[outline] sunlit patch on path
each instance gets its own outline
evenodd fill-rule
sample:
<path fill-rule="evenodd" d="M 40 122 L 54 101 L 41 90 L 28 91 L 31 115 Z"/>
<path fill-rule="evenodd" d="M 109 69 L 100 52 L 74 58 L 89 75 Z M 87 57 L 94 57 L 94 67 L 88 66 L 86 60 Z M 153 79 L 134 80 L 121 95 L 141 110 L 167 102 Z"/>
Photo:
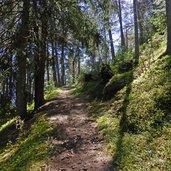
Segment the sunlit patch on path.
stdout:
<path fill-rule="evenodd" d="M 50 171 L 115 171 L 111 164 L 113 158 L 104 153 L 104 144 L 99 135 L 98 132 L 96 123 L 88 116 L 87 103 L 83 100 L 74 96 L 69 94 L 67 89 L 63 89 L 57 99 L 50 102 L 46 103 L 44 107 L 47 111 L 48 120 L 54 124 L 56 128 L 54 129 L 53 138 L 52 142 L 54 146 L 53 156 L 50 161 Z"/>

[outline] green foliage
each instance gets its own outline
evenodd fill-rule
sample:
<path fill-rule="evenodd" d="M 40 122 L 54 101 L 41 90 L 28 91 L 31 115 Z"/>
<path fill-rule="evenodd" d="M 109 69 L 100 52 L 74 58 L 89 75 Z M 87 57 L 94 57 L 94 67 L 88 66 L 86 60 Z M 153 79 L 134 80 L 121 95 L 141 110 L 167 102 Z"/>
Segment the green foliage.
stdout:
<path fill-rule="evenodd" d="M 55 85 L 51 84 L 53 83 L 49 84 L 45 87 L 45 97 L 44 95 L 45 100 L 51 100 L 57 97 L 60 91 L 60 89 L 53 86 Z M 27 110 L 27 111 L 31 113 L 34 109 L 34 102 L 33 102 L 29 104 L 28 103 Z"/>
<path fill-rule="evenodd" d="M 26 127 L 23 131 L 23 136 L 19 137 L 19 138 L 15 144 L 9 143 L 8 143 L 4 149 L 0 154 L 0 166 L 1 164 L 0 170 L 5 171 L 9 171 L 14 170 L 19 171 L 28 170 L 32 168 L 34 170 L 39 170 L 42 165 L 46 164 L 48 157 L 50 154 L 52 149 L 51 144 L 51 139 L 49 136 L 51 132 L 53 129 L 52 125 L 45 120 L 44 116 L 39 116 L 33 124 L 30 128 Z"/>
<path fill-rule="evenodd" d="M 15 116 L 16 112 L 15 108 L 12 104 L 10 97 L 10 96 L 0 94 L 0 103 L 1 101 L 0 106 L 0 119 L 3 118 L 11 118 Z"/>
<path fill-rule="evenodd" d="M 157 60 L 146 73 L 142 74 L 140 77 L 133 81 L 132 86 L 132 91 L 129 96 L 130 98 L 129 104 L 127 108 L 127 116 L 130 124 L 131 124 L 135 125 L 136 129 L 140 131 L 145 130 L 151 129 L 151 127 L 157 124 L 164 124 L 165 116 L 168 115 L 168 111 L 170 110 L 170 105 L 169 105 L 171 100 L 170 91 L 171 88 L 170 83 L 170 76 L 167 74 L 171 73 L 169 68 L 166 72 L 165 69 L 166 67 L 170 67 L 169 61 L 171 57 L 167 56 L 165 57 L 161 57 L 163 58 Z"/>
<path fill-rule="evenodd" d="M 60 91 L 59 89 L 55 89 L 53 90 L 52 90 L 46 93 L 45 98 L 45 100 L 50 100 L 55 98 L 55 96 L 56 98 Z"/>
<path fill-rule="evenodd" d="M 0 73 L 0 81 L 1 79 L 0 86 L 0 90 L 2 90 L 3 84 L 2 84 L 5 80 L 9 74 L 10 72 L 9 73 L 9 68 L 5 70 L 2 70 Z M 7 62 L 2 60 L 5 65 L 6 63 Z M 1 64 L 2 65 L 0 60 L 0 68 L 1 66 L 2 68 Z"/>
<path fill-rule="evenodd" d="M 48 84 L 45 88 L 45 100 L 50 100 L 55 98 L 55 96 L 56 98 L 59 93 L 61 91 L 53 85 L 53 83 Z"/>
<path fill-rule="evenodd" d="M 34 102 L 33 102 L 27 105 L 27 111 L 31 113 L 34 109 Z"/>
<path fill-rule="evenodd" d="M 104 100 L 107 100 L 113 97 L 116 93 L 118 91 L 125 87 L 132 79 L 132 71 L 128 72 L 126 72 L 121 74 L 117 74 L 112 77 L 111 79 L 106 85 L 103 91 L 103 96 Z"/>
<path fill-rule="evenodd" d="M 166 30 L 166 21 L 165 6 L 165 1 L 159 0 L 155 0 L 154 5 L 155 7 L 153 12 L 153 16 L 150 20 L 150 22 L 153 26 L 156 32 L 158 32 L 160 34 L 164 34 Z"/>
<path fill-rule="evenodd" d="M 133 69 L 133 61 L 131 60 L 126 60 L 128 61 L 123 61 L 123 62 L 119 64 L 118 69 L 119 74 L 120 73 L 127 72 Z"/>
<path fill-rule="evenodd" d="M 149 131 L 139 132 L 138 134 L 134 134 L 127 132 L 123 132 L 120 125 L 122 116 L 121 113 L 120 108 L 123 104 L 124 90 L 117 93 L 117 97 L 116 97 L 109 102 L 102 102 L 96 101 L 92 102 L 89 108 L 90 112 L 97 121 L 99 129 L 102 135 L 107 143 L 107 148 L 108 152 L 114 156 L 113 164 L 121 170 L 162 170 L 170 170 L 171 160 L 170 152 L 171 144 L 170 146 L 171 137 L 169 133 L 171 130 L 171 128 L 167 126 L 157 128 Z"/>
<path fill-rule="evenodd" d="M 89 110 L 91 114 L 97 121 L 100 132 L 108 144 L 108 150 L 113 156 L 113 164 L 120 170 L 151 170 L 149 171 L 163 170 L 170 171 L 171 159 L 170 151 L 171 147 L 170 143 L 171 139 L 170 133 L 171 129 L 171 85 L 171 56 L 161 56 L 165 49 L 165 42 L 157 43 L 157 46 L 152 46 L 148 44 L 144 45 L 142 54 L 141 55 L 140 64 L 134 70 L 117 74 L 113 77 L 105 87 L 105 89 L 108 87 L 112 88 L 116 91 L 112 94 L 110 89 L 105 93 L 110 94 L 112 98 L 110 101 L 104 102 L 96 100 L 91 103 L 89 107 Z M 120 65 L 118 63 L 112 67 L 117 73 Z M 153 43 L 157 42 L 158 40 L 157 36 L 152 39 L 154 39 Z M 148 51 L 153 52 L 151 55 Z"/>
<path fill-rule="evenodd" d="M 134 55 L 132 49 L 131 49 L 126 53 L 124 53 L 124 60 L 123 57 L 123 53 L 121 57 L 119 53 L 118 53 L 115 60 L 114 60 L 112 65 L 111 67 L 115 74 L 116 73 L 120 73 L 127 72 L 133 69 L 133 57 Z"/>
<path fill-rule="evenodd" d="M 79 83 L 81 84 L 77 85 L 76 89 L 73 90 L 73 93 L 76 95 L 84 96 L 84 98 L 86 97 L 90 99 L 96 99 L 94 98 L 101 99 L 103 96 L 103 91 L 105 84 L 104 84 L 100 81 L 90 81 L 92 82 L 83 83 Z"/>
<path fill-rule="evenodd" d="M 82 73 L 79 80 L 80 80 L 80 84 L 78 85 L 74 91 L 75 94 L 82 94 L 87 95 L 91 98 L 95 99 L 95 98 L 99 99 L 103 99 L 106 100 L 112 98 L 115 94 L 116 92 L 120 90 L 128 84 L 132 79 L 133 75 L 132 70 L 133 68 L 132 61 L 130 58 L 129 54 L 128 53 L 128 58 L 123 61 L 118 60 L 114 65 L 113 63 L 112 69 L 115 74 L 114 75 L 109 81 L 108 83 L 104 82 L 100 76 L 99 73 L 92 73 L 92 77 L 93 79 L 87 82 L 85 82 L 84 74 Z"/>

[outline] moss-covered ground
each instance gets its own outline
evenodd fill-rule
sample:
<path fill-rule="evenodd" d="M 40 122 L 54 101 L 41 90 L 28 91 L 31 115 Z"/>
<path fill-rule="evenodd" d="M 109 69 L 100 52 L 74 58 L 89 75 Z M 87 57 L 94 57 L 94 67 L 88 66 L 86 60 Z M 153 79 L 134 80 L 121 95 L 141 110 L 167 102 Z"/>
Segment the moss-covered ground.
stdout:
<path fill-rule="evenodd" d="M 115 74 L 108 84 L 104 85 L 102 89 L 97 89 L 97 82 L 89 83 L 85 86 L 79 85 L 75 92 L 91 96 L 99 92 L 103 98 L 98 98 L 95 95 L 95 100 L 90 103 L 89 110 L 91 114 L 96 120 L 100 131 L 107 144 L 107 151 L 113 155 L 113 164 L 120 170 L 127 171 L 162 171 L 160 170 L 170 171 L 171 167 L 171 91 L 171 56 L 164 56 L 163 54 L 165 50 L 165 42 L 153 42 L 159 45 L 150 48 L 148 44 L 144 45 L 138 66 L 134 68 L 131 72 L 127 72 Z M 109 98 L 104 98 L 105 97 L 111 97 Z M 103 101 L 107 99 L 110 100 Z"/>
<path fill-rule="evenodd" d="M 3 171 L 25 171 L 29 170 L 38 171 L 42 169 L 48 169 L 49 156 L 51 156 L 53 149 L 52 142 L 51 144 L 52 138 L 52 134 L 54 127 L 46 118 L 46 112 L 42 112 L 34 115 L 34 117 L 28 121 L 22 124 L 22 121 L 18 121 L 19 117 L 15 117 L 4 124 L 0 128 L 0 170 Z M 59 93 L 59 89 L 54 89 L 47 92 L 45 98 L 46 100 L 50 100 L 56 97 Z M 28 108 L 30 111 L 33 110 L 34 105 L 31 104 Z M 16 122 L 20 123 L 19 124 L 16 130 Z"/>

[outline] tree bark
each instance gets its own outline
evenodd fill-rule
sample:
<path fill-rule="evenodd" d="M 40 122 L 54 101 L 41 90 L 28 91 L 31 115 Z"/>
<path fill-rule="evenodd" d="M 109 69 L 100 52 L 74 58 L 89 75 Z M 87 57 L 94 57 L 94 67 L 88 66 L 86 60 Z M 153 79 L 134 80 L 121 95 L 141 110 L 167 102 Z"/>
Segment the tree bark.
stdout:
<path fill-rule="evenodd" d="M 77 59 L 78 57 L 77 66 L 78 68 L 77 77 L 79 77 L 81 72 L 81 66 L 80 53 L 79 47 L 77 47 Z"/>
<path fill-rule="evenodd" d="M 52 70 L 53 74 L 53 79 L 55 86 L 56 88 L 57 86 L 57 81 L 56 70 L 56 66 L 55 53 L 55 49 L 53 41 L 52 44 L 52 68 L 53 72 Z"/>
<path fill-rule="evenodd" d="M 166 0 L 166 10 L 167 24 L 167 46 L 166 53 L 169 55 L 171 55 L 171 0 Z"/>
<path fill-rule="evenodd" d="M 126 29 L 125 36 L 125 51 L 128 52 L 129 45 L 128 36 L 128 29 Z"/>
<path fill-rule="evenodd" d="M 103 29 L 104 39 L 103 47 L 104 51 L 103 54 L 104 58 L 103 56 L 104 62 L 106 64 L 107 64 L 109 60 L 108 59 L 109 54 L 108 50 L 107 41 L 106 33 L 107 33 L 105 26 Z"/>
<path fill-rule="evenodd" d="M 118 11 L 119 21 L 120 27 L 121 41 L 121 46 L 123 52 L 125 49 L 125 39 L 123 30 L 122 17 L 122 11 L 121 4 L 120 0 L 118 0 Z"/>
<path fill-rule="evenodd" d="M 46 52 L 46 48 L 47 34 L 47 7 L 46 0 L 41 0 L 40 3 L 40 4 L 44 10 L 42 14 L 41 22 L 42 26 L 41 31 L 40 50 L 40 54 L 35 56 L 35 110 L 40 107 L 40 106 L 44 104 L 44 80 L 45 68 Z"/>
<path fill-rule="evenodd" d="M 31 94 L 32 90 L 32 81 L 31 74 L 31 70 L 30 66 L 27 66 L 27 102 L 30 103 L 31 103 L 32 99 L 32 92 Z"/>
<path fill-rule="evenodd" d="M 56 63 L 55 61 L 56 65 L 57 77 L 58 86 L 62 85 L 61 84 L 60 74 L 59 65 L 58 52 L 57 48 L 57 44 L 55 41 L 55 55 Z"/>
<path fill-rule="evenodd" d="M 46 66 L 47 79 L 48 85 L 50 81 L 49 65 L 49 52 L 48 47 L 49 49 L 48 44 L 47 42 L 47 53 Z"/>
<path fill-rule="evenodd" d="M 140 11 L 141 3 L 139 2 L 137 2 L 137 18 L 139 22 L 138 25 L 139 23 L 139 33 L 140 37 L 139 40 L 140 44 L 143 44 L 144 42 L 143 26 L 143 22 L 142 24 L 143 19 L 141 13 L 143 12 L 144 14 L 144 11 Z"/>
<path fill-rule="evenodd" d="M 62 43 L 61 52 L 61 84 L 64 85 L 65 83 L 65 67 L 64 60 L 65 62 L 64 57 L 64 43 Z"/>
<path fill-rule="evenodd" d="M 26 92 L 25 93 L 26 87 L 26 53 L 24 52 L 26 47 L 27 40 L 29 33 L 29 15 L 30 1 L 28 0 L 23 0 L 23 8 L 21 16 L 21 24 L 16 40 L 16 46 L 17 52 L 16 56 L 17 64 L 18 70 L 17 68 L 16 85 L 16 102 L 17 112 L 23 119 L 26 115 L 27 111 Z"/>
<path fill-rule="evenodd" d="M 81 70 L 81 63 L 80 56 L 78 56 L 78 78 L 80 76 Z"/>
<path fill-rule="evenodd" d="M 9 94 L 12 101 L 13 95 L 13 90 L 14 86 L 13 79 L 13 71 L 12 67 L 13 67 L 12 59 L 12 55 L 11 54 L 9 61 L 11 67 L 10 68 L 10 72 L 9 85 Z"/>
<path fill-rule="evenodd" d="M 108 31 L 110 43 L 111 50 L 112 60 L 113 62 L 115 58 L 115 52 L 113 43 L 112 32 L 110 28 Z"/>
<path fill-rule="evenodd" d="M 75 55 L 72 62 L 72 82 L 75 83 L 75 64 L 76 60 L 75 59 Z"/>
<path fill-rule="evenodd" d="M 139 43 L 138 28 L 138 22 L 137 17 L 138 19 L 137 14 L 137 0 L 133 0 L 133 4 L 134 16 L 134 28 L 135 42 L 134 41 L 135 45 L 134 43 L 135 49 L 134 57 L 135 61 L 135 65 L 137 65 L 139 62 Z"/>

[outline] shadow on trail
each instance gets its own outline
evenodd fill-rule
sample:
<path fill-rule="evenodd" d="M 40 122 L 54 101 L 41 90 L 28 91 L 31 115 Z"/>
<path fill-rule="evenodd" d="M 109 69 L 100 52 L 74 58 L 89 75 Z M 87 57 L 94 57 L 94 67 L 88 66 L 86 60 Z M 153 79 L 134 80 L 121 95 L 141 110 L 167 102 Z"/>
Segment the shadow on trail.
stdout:
<path fill-rule="evenodd" d="M 51 134 L 53 146 L 54 148 L 51 160 L 52 161 L 51 168 L 55 170 L 72 170 L 97 171 L 95 170 L 102 171 L 113 171 L 117 170 L 112 166 L 112 158 L 106 155 L 103 151 L 103 143 L 98 132 L 97 126 L 95 122 L 90 118 L 89 119 L 87 108 L 87 103 L 83 99 L 74 96 L 68 93 L 71 87 L 64 87 L 60 93 L 60 95 L 54 100 L 48 102 L 40 109 L 47 113 L 46 115 L 48 120 L 54 124 L 54 128 Z"/>

